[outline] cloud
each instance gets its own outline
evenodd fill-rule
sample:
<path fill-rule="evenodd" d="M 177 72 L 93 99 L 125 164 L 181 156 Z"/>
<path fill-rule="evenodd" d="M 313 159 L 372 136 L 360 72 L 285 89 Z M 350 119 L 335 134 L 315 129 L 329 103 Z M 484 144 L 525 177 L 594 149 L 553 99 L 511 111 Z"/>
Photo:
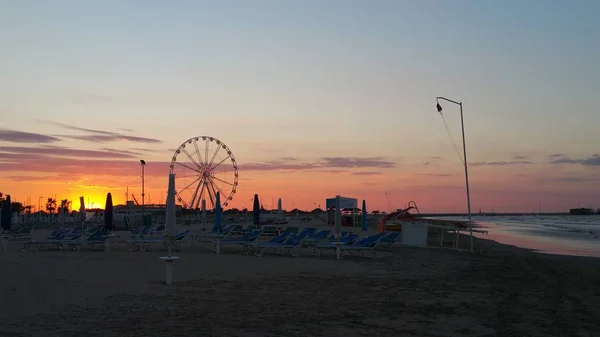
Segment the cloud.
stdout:
<path fill-rule="evenodd" d="M 437 177 L 450 177 L 454 175 L 449 174 L 435 174 L 431 173 L 431 174 L 424 173 L 422 174 L 417 174 L 415 175 L 420 176 Z"/>
<path fill-rule="evenodd" d="M 553 164 L 580 164 L 586 166 L 600 166 L 600 154 L 595 154 L 583 159 L 574 159 L 565 155 L 549 156 L 548 163 Z"/>
<path fill-rule="evenodd" d="M 125 131 L 125 132 L 138 133 L 135 130 L 127 128 L 118 128 L 118 130 Z"/>
<path fill-rule="evenodd" d="M 531 161 L 517 160 L 513 161 L 502 161 L 482 162 L 478 162 L 468 164 L 471 166 L 497 166 L 518 165 L 526 165 L 535 164 Z"/>
<path fill-rule="evenodd" d="M 384 173 L 381 172 L 371 171 L 359 171 L 358 172 L 354 172 L 350 173 L 353 175 L 366 176 L 380 175 Z"/>
<path fill-rule="evenodd" d="M 54 125 L 65 129 L 84 132 L 91 135 L 57 135 L 58 137 L 74 139 L 86 141 L 97 142 L 128 141 L 142 143 L 162 143 L 162 141 L 158 139 L 126 135 L 114 132 L 80 127 L 59 122 L 42 120 L 39 123 Z M 124 129 L 127 130 L 134 131 L 130 129 Z"/>
<path fill-rule="evenodd" d="M 312 163 L 290 163 L 279 161 L 268 161 L 270 162 L 256 163 L 240 164 L 240 170 L 257 171 L 262 171 L 285 170 L 301 170 L 314 169 L 319 167 Z"/>
<path fill-rule="evenodd" d="M 122 177 L 139 176 L 139 163 L 133 155 L 122 150 L 117 152 L 107 148 L 102 151 L 98 150 L 84 150 L 50 146 L 37 148 L 17 147 L 0 147 L 0 159 L 3 163 L 0 167 L 0 172 L 33 172 L 69 175 L 80 175 L 84 172 L 93 173 L 97 175 L 105 175 Z M 344 165 L 352 167 L 369 168 L 389 167 L 394 164 L 381 159 L 352 157 L 345 160 L 338 158 L 331 160 L 324 159 L 311 162 L 287 162 L 279 160 L 259 163 L 249 163 L 238 166 L 241 173 L 249 171 L 299 171 L 304 170 L 346 172 Z M 155 176 L 166 177 L 169 171 L 170 161 L 148 161 L 144 171 L 147 176 Z M 374 173 L 362 173 L 354 172 L 360 175 L 371 175 Z"/>
<path fill-rule="evenodd" d="M 531 158 L 531 155 L 520 153 L 514 153 L 512 157 L 513 160 L 517 161 L 521 161 L 526 160 Z"/>
<path fill-rule="evenodd" d="M 319 159 L 313 162 L 300 162 L 295 159 L 292 162 L 283 160 L 267 161 L 269 162 L 242 164 L 240 166 L 240 170 L 257 171 L 290 170 L 301 170 L 322 169 L 356 168 L 386 168 L 395 167 L 395 163 L 385 160 L 380 157 L 370 157 L 366 158 L 350 157 L 329 157 Z"/>
<path fill-rule="evenodd" d="M 600 179 L 600 177 L 563 177 L 559 178 L 553 180 L 555 181 L 566 182 L 586 182 L 599 181 Z"/>
<path fill-rule="evenodd" d="M 133 136 L 129 136 L 120 134 L 113 134 L 109 135 L 60 135 L 60 137 L 73 139 L 100 143 L 118 141 L 126 141 L 144 143 L 162 143 L 162 141 L 157 139 Z"/>
<path fill-rule="evenodd" d="M 596 154 L 592 156 L 581 161 L 581 164 L 588 166 L 600 166 L 600 154 Z"/>
<path fill-rule="evenodd" d="M 67 176 L 65 177 L 81 175 L 85 173 L 99 176 L 106 175 L 117 177 L 139 176 L 139 162 L 136 160 L 121 160 L 113 158 L 97 159 L 89 159 L 63 158 L 55 156 L 47 156 L 29 153 L 20 156 L 9 162 L 3 163 L 0 167 L 0 171 L 7 172 L 21 172 L 19 173 L 29 172 L 50 173 Z M 167 176 L 169 171 L 169 162 L 149 162 L 144 169 L 147 176 Z M 3 153 L 0 153 L 0 158 L 2 158 Z"/>
<path fill-rule="evenodd" d="M 4 146 L 0 146 L 0 160 L 3 156 L 2 152 L 8 153 L 9 155 L 4 157 L 12 159 L 19 158 L 15 156 L 10 156 L 11 154 L 26 155 L 24 154 L 47 156 L 74 157 L 106 158 L 130 158 L 134 157 L 130 154 L 119 152 L 90 150 L 74 149 L 65 147 L 55 146 L 26 147 Z"/>
<path fill-rule="evenodd" d="M 3 141 L 15 143 L 48 143 L 57 142 L 61 140 L 56 137 L 44 135 L 36 133 L 32 133 L 13 130 L 1 128 L 0 131 L 0 141 Z"/>
<path fill-rule="evenodd" d="M 320 165 L 327 167 L 359 168 L 373 167 L 384 168 L 392 168 L 396 166 L 395 162 L 388 161 L 381 157 L 370 157 L 366 158 L 348 157 L 325 157 L 327 158 L 322 158 L 319 162 Z"/>
<path fill-rule="evenodd" d="M 600 177 L 596 176 L 567 176 L 563 177 L 547 178 L 535 180 L 537 181 L 546 183 L 557 182 L 567 182 L 571 183 L 584 182 L 589 182 L 600 181 Z"/>
<path fill-rule="evenodd" d="M 138 151 L 124 150 L 108 148 L 102 148 L 103 151 L 126 154 L 134 156 L 134 155 L 138 155 L 141 153 Z"/>
<path fill-rule="evenodd" d="M 58 179 L 57 178 L 56 176 L 8 176 L 7 179 L 17 182 L 31 182 L 46 181 Z"/>
<path fill-rule="evenodd" d="M 67 124 L 59 122 L 41 120 L 43 121 L 38 121 L 44 124 L 48 124 L 58 126 L 62 128 L 67 129 L 86 132 L 88 133 L 104 135 L 112 135 L 116 133 L 101 130 L 84 128 Z"/>
<path fill-rule="evenodd" d="M 315 170 L 314 172 L 328 173 L 335 174 L 344 174 L 349 172 L 347 170 L 331 169 L 324 169 L 322 170 Z"/>
<path fill-rule="evenodd" d="M 129 149 L 134 151 L 141 152 L 153 152 L 157 150 L 155 150 L 143 148 L 131 148 Z M 175 152 L 175 150 L 169 150 L 169 152 Z"/>

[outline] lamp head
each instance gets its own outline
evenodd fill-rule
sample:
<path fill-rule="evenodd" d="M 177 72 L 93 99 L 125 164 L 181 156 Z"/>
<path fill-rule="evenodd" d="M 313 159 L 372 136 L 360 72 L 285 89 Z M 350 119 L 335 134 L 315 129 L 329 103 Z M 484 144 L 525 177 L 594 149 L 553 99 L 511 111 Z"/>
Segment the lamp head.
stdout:
<path fill-rule="evenodd" d="M 141 165 L 145 165 L 146 164 L 145 160 L 140 160 Z"/>

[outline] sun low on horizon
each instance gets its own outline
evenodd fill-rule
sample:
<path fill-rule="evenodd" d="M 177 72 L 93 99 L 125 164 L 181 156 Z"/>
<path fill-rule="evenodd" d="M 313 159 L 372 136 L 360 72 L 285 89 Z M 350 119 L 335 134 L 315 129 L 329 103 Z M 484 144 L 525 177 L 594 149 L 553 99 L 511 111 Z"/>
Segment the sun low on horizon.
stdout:
<path fill-rule="evenodd" d="M 165 2 L 138 2 L 136 6 L 102 2 L 36 3 L 35 10 L 16 0 L 0 3 L 0 42 L 5 48 L 0 74 L 0 192 L 39 208 L 46 198 L 69 199 L 73 210 L 79 208 L 79 197 L 83 196 L 87 207 L 103 207 L 109 191 L 114 203 L 165 204 L 169 171 L 176 173 L 177 204 L 194 209 L 204 200 L 211 206 L 218 191 L 226 208 L 251 208 L 253 194 L 258 194 L 264 208 L 275 208 L 280 197 L 286 210 L 325 208 L 325 199 L 340 195 L 367 201 L 368 210 L 392 211 L 414 200 L 422 212 L 467 212 L 467 204 L 461 118 L 462 109 L 472 212 L 561 212 L 576 207 L 600 208 L 600 141 L 594 89 L 600 87 L 600 50 L 593 42 L 600 33 L 594 14 L 600 8 L 598 4 L 546 4 L 544 13 L 531 17 L 536 2 L 461 2 L 451 3 L 384 1 L 369 7 L 358 1 L 255 2 L 234 1 L 229 4 L 185 1 L 177 7 Z M 142 168 L 145 194 L 142 201 Z"/>

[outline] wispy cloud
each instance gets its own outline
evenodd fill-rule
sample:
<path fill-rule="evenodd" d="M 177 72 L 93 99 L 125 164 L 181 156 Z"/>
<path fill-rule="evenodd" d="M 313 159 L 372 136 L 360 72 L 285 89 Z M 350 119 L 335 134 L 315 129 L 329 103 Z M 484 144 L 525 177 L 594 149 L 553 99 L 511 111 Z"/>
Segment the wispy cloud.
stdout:
<path fill-rule="evenodd" d="M 563 182 L 573 183 L 584 182 L 591 182 L 600 181 L 600 176 L 565 176 L 563 177 L 554 177 L 538 179 L 535 181 L 544 183 Z"/>
<path fill-rule="evenodd" d="M 269 162 L 249 163 L 240 165 L 240 170 L 255 171 L 264 171 L 287 170 L 305 170 L 319 168 L 313 163 L 291 163 L 280 161 L 267 161 Z"/>
<path fill-rule="evenodd" d="M 32 133 L 2 128 L 0 128 L 0 141 L 10 142 L 15 143 L 47 143 L 58 142 L 62 140 L 56 137 L 44 135 L 36 133 Z"/>
<path fill-rule="evenodd" d="M 353 175 L 366 176 L 380 175 L 384 173 L 381 172 L 373 171 L 356 171 L 358 172 L 354 172 L 350 173 Z"/>
<path fill-rule="evenodd" d="M 119 134 L 114 134 L 110 135 L 61 135 L 60 137 L 86 141 L 101 143 L 117 141 L 125 141 L 143 143 L 162 143 L 162 141 L 157 139 L 141 137 L 123 135 Z"/>
<path fill-rule="evenodd" d="M 453 175 L 449 174 L 443 174 L 427 173 L 424 173 L 420 174 L 415 174 L 416 176 L 420 176 L 437 177 L 450 177 Z"/>
<path fill-rule="evenodd" d="M 574 159 L 568 156 L 564 155 L 558 155 L 552 156 L 552 155 L 548 157 L 548 163 L 553 164 L 580 164 L 586 166 L 600 166 L 600 154 L 595 154 L 583 159 Z"/>
<path fill-rule="evenodd" d="M 348 170 L 334 169 L 320 169 L 318 170 L 314 170 L 313 172 L 329 173 L 332 174 L 343 174 L 348 173 Z"/>
<path fill-rule="evenodd" d="M 127 132 L 136 133 L 138 132 L 132 129 L 126 128 L 118 128 L 118 130 L 119 130 Z"/>
<path fill-rule="evenodd" d="M 312 162 L 301 162 L 296 159 L 287 161 L 282 159 L 259 163 L 241 164 L 239 169 L 256 171 L 289 170 L 297 170 L 326 169 L 333 169 L 342 168 L 346 169 L 353 168 L 389 168 L 397 166 L 394 162 L 388 161 L 380 157 L 369 157 L 365 158 L 353 157 L 325 157 Z"/>
<path fill-rule="evenodd" d="M 46 147 L 37 148 L 19 147 L 0 147 L 0 161 L 4 161 L 0 167 L 0 171 L 7 172 L 31 172 L 63 174 L 81 174 L 81 172 L 93 172 L 98 175 L 116 175 L 122 177 L 139 175 L 139 164 L 134 155 L 123 150 L 119 151 L 109 151 L 114 149 L 106 148 L 102 150 L 84 150 L 61 147 Z M 334 171 L 338 173 L 347 172 L 347 168 L 386 168 L 393 164 L 382 159 L 352 157 L 345 160 L 338 158 L 334 160 L 318 160 L 311 162 L 287 162 L 279 160 L 257 163 L 247 163 L 239 166 L 240 172 L 253 171 L 302 171 L 306 170 L 321 171 Z M 166 176 L 169 171 L 170 162 L 161 161 L 159 162 L 147 162 L 145 170 L 146 176 Z M 363 173 L 353 172 L 359 175 L 375 175 L 374 171 L 360 171 Z"/>
<path fill-rule="evenodd" d="M 8 176 L 7 179 L 17 182 L 30 182 L 47 181 L 54 180 L 58 178 L 55 176 Z"/>
<path fill-rule="evenodd" d="M 37 122 L 57 126 L 64 129 L 88 133 L 88 135 L 55 135 L 59 137 L 101 143 L 117 141 L 125 141 L 141 143 L 162 143 L 162 141 L 158 139 L 127 135 L 115 132 L 80 127 L 59 122 L 42 120 Z M 124 130 L 134 131 L 130 129 L 126 129 Z"/>
<path fill-rule="evenodd" d="M 516 152 L 518 153 L 513 153 L 512 159 L 516 161 L 520 161 L 527 160 L 531 158 L 531 156 L 530 154 L 520 153 Z"/>
<path fill-rule="evenodd" d="M 512 161 L 502 161 L 482 162 L 478 162 L 470 163 L 471 166 L 497 166 L 518 165 L 527 165 L 534 164 L 532 161 L 516 160 Z"/>
<path fill-rule="evenodd" d="M 156 150 L 149 149 L 145 148 L 130 148 L 130 150 L 138 152 L 155 152 Z M 174 148 L 173 150 L 169 149 L 168 152 L 175 152 Z M 163 150 L 166 151 L 168 150 Z"/>
<path fill-rule="evenodd" d="M 102 148 L 101 150 L 109 152 L 126 154 L 131 155 L 139 155 L 140 153 L 140 151 L 125 150 L 109 148 Z"/>
<path fill-rule="evenodd" d="M 369 157 L 365 158 L 351 157 L 327 157 L 321 159 L 318 163 L 323 166 L 328 167 L 360 168 L 370 167 L 387 168 L 392 168 L 396 166 L 396 163 L 386 160 L 382 157 Z"/>
<path fill-rule="evenodd" d="M 2 158 L 2 152 L 13 154 L 26 155 L 24 154 L 36 155 L 49 156 L 72 157 L 108 158 L 133 158 L 131 154 L 119 152 L 109 151 L 87 150 L 67 148 L 68 147 L 52 146 L 28 147 L 4 146 L 0 146 L 0 158 Z M 13 160 L 16 157 L 11 156 Z"/>
<path fill-rule="evenodd" d="M 59 122 L 42 120 L 38 122 L 45 124 L 53 125 L 66 129 L 80 131 L 95 134 L 107 135 L 111 135 L 115 134 L 115 133 L 107 131 L 85 128 L 80 127 Z"/>

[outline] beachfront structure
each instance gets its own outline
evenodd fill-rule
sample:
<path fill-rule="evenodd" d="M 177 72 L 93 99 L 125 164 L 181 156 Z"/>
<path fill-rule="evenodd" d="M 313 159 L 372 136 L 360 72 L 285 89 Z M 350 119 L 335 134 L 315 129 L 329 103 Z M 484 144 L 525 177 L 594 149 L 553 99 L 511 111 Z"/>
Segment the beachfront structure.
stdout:
<path fill-rule="evenodd" d="M 355 226 L 358 222 L 357 221 L 357 213 L 358 203 L 356 198 L 354 198 L 339 196 L 340 208 L 340 214 L 343 209 L 347 209 L 351 210 L 350 215 L 351 226 Z M 332 198 L 326 198 L 327 220 L 328 224 L 335 224 L 336 209 L 336 197 Z"/>
<path fill-rule="evenodd" d="M 587 208 L 573 208 L 575 209 L 570 209 L 570 212 L 569 210 L 570 215 L 593 215 L 594 213 L 593 209 Z"/>

